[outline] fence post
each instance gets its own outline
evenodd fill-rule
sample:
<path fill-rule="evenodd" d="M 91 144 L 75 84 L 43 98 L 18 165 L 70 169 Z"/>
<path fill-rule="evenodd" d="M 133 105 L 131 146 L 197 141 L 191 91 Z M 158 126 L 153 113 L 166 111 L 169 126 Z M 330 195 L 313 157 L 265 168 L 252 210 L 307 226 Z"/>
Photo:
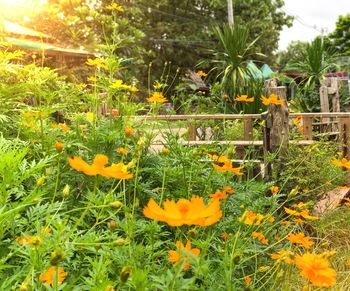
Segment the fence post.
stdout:
<path fill-rule="evenodd" d="M 244 140 L 248 140 L 249 141 L 253 139 L 253 119 L 251 118 L 246 118 L 248 119 L 244 119 Z"/>
<path fill-rule="evenodd" d="M 197 127 L 194 122 L 195 121 L 190 120 L 188 124 L 188 140 L 191 141 L 195 141 L 197 136 Z"/>
<path fill-rule="evenodd" d="M 313 118 L 311 117 L 302 117 L 303 133 L 303 137 L 304 135 L 305 140 L 312 140 L 312 124 Z"/>
<path fill-rule="evenodd" d="M 264 123 L 263 130 L 263 141 L 264 161 L 264 177 L 266 180 L 270 180 L 272 175 L 272 166 L 271 162 L 268 157 L 271 152 L 271 146 L 270 141 L 271 139 L 270 132 L 272 125 L 271 117 L 267 111 L 261 114 L 261 119 L 265 121 Z"/>
<path fill-rule="evenodd" d="M 330 112 L 329 109 L 328 91 L 328 87 L 324 86 L 321 86 L 320 89 L 320 98 L 321 112 L 326 112 L 326 113 Z M 326 123 L 326 126 L 325 126 L 321 124 L 320 128 L 322 133 L 326 128 L 327 130 L 327 126 L 330 122 L 330 118 L 321 118 L 321 120 L 319 120 L 323 123 Z"/>
<path fill-rule="evenodd" d="M 340 137 L 343 155 L 343 157 L 349 160 L 350 158 L 350 117 L 341 117 L 340 120 Z"/>

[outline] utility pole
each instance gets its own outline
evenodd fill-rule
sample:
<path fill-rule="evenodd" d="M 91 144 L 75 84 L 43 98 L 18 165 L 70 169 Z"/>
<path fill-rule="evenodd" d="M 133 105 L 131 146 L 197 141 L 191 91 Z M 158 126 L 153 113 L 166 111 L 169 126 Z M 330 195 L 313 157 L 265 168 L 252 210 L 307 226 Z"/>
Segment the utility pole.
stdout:
<path fill-rule="evenodd" d="M 233 26 L 234 24 L 234 16 L 233 1 L 231 0 L 227 0 L 228 12 L 228 22 L 230 26 Z"/>

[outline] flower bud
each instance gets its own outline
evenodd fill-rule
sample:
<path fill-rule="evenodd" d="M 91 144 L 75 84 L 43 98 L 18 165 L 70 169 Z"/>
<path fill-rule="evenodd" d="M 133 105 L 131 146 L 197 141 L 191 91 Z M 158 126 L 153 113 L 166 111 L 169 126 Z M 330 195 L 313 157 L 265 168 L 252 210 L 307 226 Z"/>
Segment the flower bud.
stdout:
<path fill-rule="evenodd" d="M 126 266 L 122 268 L 120 275 L 120 279 L 122 283 L 125 283 L 128 279 L 131 274 L 131 267 Z"/>
<path fill-rule="evenodd" d="M 56 142 L 55 144 L 55 148 L 58 153 L 62 152 L 63 148 L 64 148 L 64 144 L 60 142 Z"/>
<path fill-rule="evenodd" d="M 123 205 L 123 203 L 119 201 L 115 201 L 113 202 L 112 202 L 108 205 L 110 206 L 117 209 L 121 208 Z"/>
<path fill-rule="evenodd" d="M 50 256 L 50 263 L 54 266 L 56 265 L 63 260 L 64 257 L 61 251 L 53 251 Z"/>
<path fill-rule="evenodd" d="M 123 239 L 117 239 L 115 242 L 116 245 L 118 246 L 122 246 L 126 244 L 126 241 Z"/>
<path fill-rule="evenodd" d="M 45 183 L 45 179 L 46 177 L 45 176 L 41 176 L 36 182 L 37 186 L 41 186 Z"/>
<path fill-rule="evenodd" d="M 109 229 L 113 231 L 114 230 L 117 228 L 117 222 L 114 220 L 110 220 L 112 221 L 108 222 L 108 224 L 107 224 Z"/>
<path fill-rule="evenodd" d="M 170 150 L 168 148 L 164 147 L 162 149 L 162 154 L 167 155 L 169 154 Z"/>
<path fill-rule="evenodd" d="M 68 197 L 68 196 L 70 192 L 70 187 L 67 183 L 63 189 L 62 193 L 64 198 Z"/>
<path fill-rule="evenodd" d="M 104 291 L 114 291 L 115 290 L 112 285 L 109 285 L 105 287 Z"/>

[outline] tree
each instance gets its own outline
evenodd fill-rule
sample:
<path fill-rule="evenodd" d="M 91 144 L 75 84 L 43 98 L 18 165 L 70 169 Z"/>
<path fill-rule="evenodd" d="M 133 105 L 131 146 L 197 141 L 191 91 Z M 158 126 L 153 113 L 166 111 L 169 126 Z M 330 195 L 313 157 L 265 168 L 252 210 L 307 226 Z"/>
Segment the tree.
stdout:
<path fill-rule="evenodd" d="M 302 61 L 303 57 L 303 52 L 305 51 L 308 44 L 307 42 L 299 41 L 292 41 L 288 46 L 286 50 L 279 53 L 278 56 L 278 62 L 279 66 L 278 66 L 280 71 L 288 70 L 288 67 L 290 64 Z"/>
<path fill-rule="evenodd" d="M 348 14 L 344 16 L 339 16 L 337 23 L 336 21 L 336 26 L 335 30 L 331 33 L 329 35 L 330 45 L 334 47 L 337 51 L 339 53 L 343 55 L 350 55 L 350 14 Z"/>
<path fill-rule="evenodd" d="M 171 64 L 175 71 L 178 66 L 184 70 L 191 69 L 204 57 L 208 48 L 215 49 L 217 45 L 212 28 L 217 24 L 227 23 L 227 9 L 226 0 L 126 0 L 117 2 L 125 11 L 111 11 L 106 8 L 111 4 L 112 0 L 49 0 L 47 11 L 39 14 L 32 23 L 34 28 L 55 36 L 61 43 L 89 48 L 95 48 L 106 40 L 110 41 L 119 42 L 122 48 L 118 50 L 118 55 L 132 57 L 138 60 L 140 64 L 145 66 L 152 62 L 152 74 L 158 76 L 162 75 L 165 63 Z M 290 26 L 292 18 L 279 9 L 284 5 L 284 0 L 236 0 L 234 3 L 236 23 L 247 25 L 250 29 L 248 41 L 252 41 L 261 35 L 254 48 L 258 52 L 264 54 L 266 58 L 260 57 L 260 61 L 265 61 L 271 64 L 274 59 L 274 52 L 278 44 L 279 34 L 284 25 Z M 147 78 L 145 71 L 141 70 L 138 78 Z"/>

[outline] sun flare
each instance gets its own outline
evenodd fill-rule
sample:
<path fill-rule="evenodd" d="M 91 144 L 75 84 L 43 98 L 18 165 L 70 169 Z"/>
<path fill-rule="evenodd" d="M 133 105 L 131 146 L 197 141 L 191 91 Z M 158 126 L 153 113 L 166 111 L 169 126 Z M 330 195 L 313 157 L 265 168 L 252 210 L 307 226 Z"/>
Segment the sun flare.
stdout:
<path fill-rule="evenodd" d="M 8 19 L 8 20 L 21 18 L 26 17 L 30 17 L 34 15 L 46 4 L 47 4 L 47 0 L 0 0 L 0 17 Z"/>

